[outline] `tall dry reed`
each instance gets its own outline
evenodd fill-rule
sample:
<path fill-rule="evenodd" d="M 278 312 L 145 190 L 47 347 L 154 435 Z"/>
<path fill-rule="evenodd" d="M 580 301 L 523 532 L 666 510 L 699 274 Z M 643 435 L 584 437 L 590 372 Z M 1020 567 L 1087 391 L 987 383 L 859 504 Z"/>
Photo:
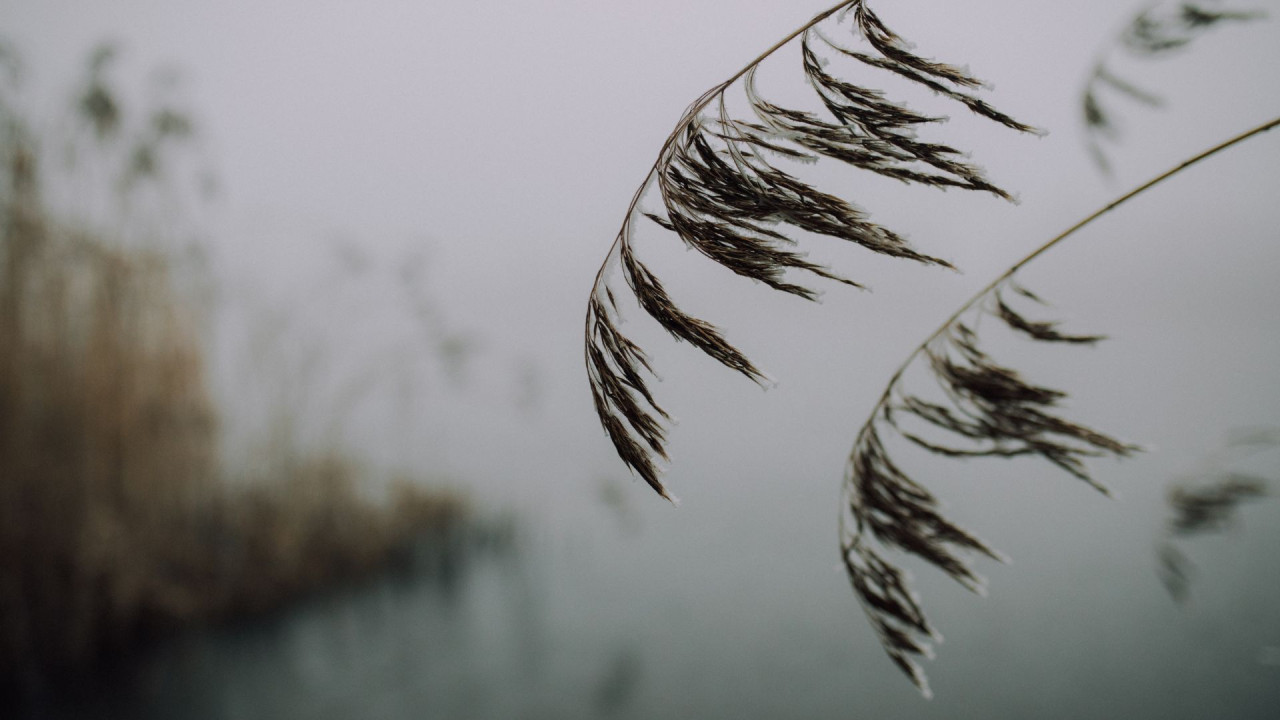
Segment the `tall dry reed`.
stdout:
<path fill-rule="evenodd" d="M 406 554 L 425 533 L 446 533 L 463 511 L 459 498 L 425 491 L 407 477 L 395 483 L 385 503 L 367 499 L 358 463 L 338 451 L 316 456 L 279 446 L 273 475 L 230 484 L 218 454 L 220 413 L 208 390 L 202 322 L 190 295 L 180 291 L 172 252 L 178 241 L 130 234 L 129 225 L 103 227 L 67 219 L 46 203 L 46 159 L 27 119 L 0 93 L 0 448 L 0 693 L 35 691 L 64 672 L 78 672 L 171 629 L 277 608 L 305 593 L 367 574 Z M 95 52 L 76 107 L 100 166 L 112 166 L 131 115 L 109 85 L 109 53 Z M 154 142 L 139 166 L 137 147 L 125 148 L 119 182 L 103 194 L 163 182 L 164 143 Z M 172 108 L 162 107 L 146 116 L 184 137 L 192 129 Z"/>
<path fill-rule="evenodd" d="M 956 145 L 920 139 L 918 130 L 947 120 L 891 99 L 880 83 L 904 81 L 1014 132 L 1036 131 L 993 107 L 977 93 L 982 84 L 965 69 L 925 58 L 881 21 L 865 0 L 846 0 L 819 14 L 692 103 L 663 145 L 650 172 L 636 192 L 588 297 L 585 333 L 585 363 L 595 411 L 622 461 L 663 497 L 675 501 L 659 478 L 669 417 L 648 384 L 652 369 L 644 349 L 621 332 L 616 271 L 640 308 L 668 332 L 759 384 L 768 378 L 712 324 L 684 312 L 640 256 L 634 240 L 638 223 L 651 222 L 718 264 L 779 291 L 813 299 L 812 289 L 785 280 L 796 271 L 855 285 L 826 267 L 809 262 L 795 248 L 807 233 L 835 237 L 880 254 L 938 266 L 950 265 L 915 248 L 850 200 L 799 180 L 796 165 L 832 160 L 910 185 L 971 190 L 1009 199 Z M 1058 409 L 1067 392 L 1033 383 L 984 352 L 976 327 L 984 315 L 1030 340 L 1064 346 L 1096 343 L 1101 337 L 1063 333 L 1052 322 L 1031 317 L 1022 306 L 1040 303 L 1034 293 L 1016 284 L 1016 272 L 1112 209 L 1204 159 L 1279 125 L 1279 118 L 1224 141 L 1121 196 L 1047 242 L 982 289 L 911 353 L 893 375 L 854 442 L 843 479 L 840 524 L 841 557 L 855 593 L 889 657 L 927 697 L 929 688 L 918 658 L 931 655 L 937 637 L 893 552 L 916 556 L 974 591 L 984 586 L 968 562 L 974 554 L 998 560 L 1004 556 L 943 515 L 938 499 L 894 462 L 882 437 L 892 434 L 927 452 L 946 457 L 1038 457 L 1105 492 L 1091 477 L 1086 459 L 1101 455 L 1125 456 L 1139 449 L 1066 417 Z M 1159 57 L 1185 47 L 1202 33 L 1221 25 L 1258 19 L 1257 12 L 1213 8 L 1197 2 L 1173 2 L 1140 11 L 1116 42 L 1130 53 Z M 1105 169 L 1104 141 L 1117 139 L 1119 122 L 1103 95 L 1113 93 L 1153 105 L 1156 97 L 1112 71 L 1105 51 L 1093 67 L 1081 102 L 1089 151 Z M 803 77 L 819 109 L 784 108 L 763 97 L 754 80 L 758 68 L 784 46 L 799 44 Z M 901 381 L 906 369 L 921 365 L 939 391 L 931 397 L 906 389 Z M 729 94 L 736 89 L 748 111 L 735 113 Z"/>

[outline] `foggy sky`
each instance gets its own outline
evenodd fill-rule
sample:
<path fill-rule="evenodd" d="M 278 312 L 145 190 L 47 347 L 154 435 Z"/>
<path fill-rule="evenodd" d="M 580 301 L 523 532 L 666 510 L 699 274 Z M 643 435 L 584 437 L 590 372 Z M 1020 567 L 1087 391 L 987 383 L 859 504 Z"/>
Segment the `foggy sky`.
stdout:
<path fill-rule="evenodd" d="M 664 336 L 636 312 L 627 327 L 646 340 L 666 381 L 655 388 L 682 422 L 672 430 L 673 468 L 666 481 L 686 503 L 675 513 L 627 476 L 595 422 L 581 364 L 582 317 L 592 277 L 619 228 L 627 204 L 685 105 L 828 4 L 729 0 L 548 0 L 497 4 L 458 0 L 350 2 L 221 0 L 217 2 L 0 0 L 3 33 L 25 57 L 34 104 L 51 107 L 93 43 L 113 38 L 122 43 L 121 82 L 159 64 L 176 65 L 221 186 L 215 236 L 226 266 L 269 283 L 274 273 L 313 288 L 333 264 L 329 239 L 339 236 L 388 268 L 415 248 L 426 250 L 429 289 L 452 325 L 474 334 L 481 349 L 469 386 L 443 392 L 423 440 L 444 470 L 474 484 L 482 496 L 538 510 L 567 527 L 598 511 L 592 496 L 600 477 L 621 481 L 651 531 L 623 552 L 644 567 L 706 552 L 769 558 L 770 537 L 799 532 L 809 555 L 774 560 L 797 580 L 815 568 L 852 625 L 862 623 L 835 571 L 835 498 L 847 447 L 896 363 L 957 304 L 1011 262 L 1109 197 L 1194 151 L 1280 112 L 1276 26 L 1225 29 L 1165 68 L 1127 66 L 1167 99 L 1161 110 L 1125 105 L 1128 131 L 1111 180 L 1099 175 L 1082 148 L 1078 94 L 1095 53 L 1126 19 L 1127 6 L 1104 0 L 1071 3 L 879 1 L 877 11 L 923 55 L 965 65 L 993 86 L 989 97 L 1000 109 L 1050 131 L 1046 138 L 1012 137 L 990 128 L 973 131 L 973 159 L 1019 196 L 1020 204 L 911 190 L 871 211 L 902 226 L 918 247 L 954 261 L 964 273 L 893 268 L 856 250 L 816 246 L 815 255 L 875 289 L 869 294 L 831 285 L 818 306 L 774 296 L 670 245 L 645 245 L 654 262 L 683 269 L 675 285 L 781 383 L 766 394 Z M 1103 349 L 1048 362 L 1046 373 L 1071 387 L 1078 407 L 1125 438 L 1170 450 L 1128 495 L 1156 503 L 1137 513 L 1153 524 L 1163 477 L 1216 443 L 1231 424 L 1279 423 L 1280 388 L 1271 371 L 1276 355 L 1277 139 L 1269 136 L 1105 223 L 1034 269 L 1044 294 L 1073 326 L 1114 336 Z M 1104 517 L 1089 533 L 1094 559 L 1108 554 L 1102 539 L 1144 538 L 1116 505 L 1100 506 L 1069 478 L 1042 473 L 1055 490 L 1016 496 L 1024 508 L 1045 501 Z M 979 526 L 1016 558 L 1021 542 L 1034 557 L 1042 525 L 1010 521 L 1011 513 Z M 536 366 L 541 398 L 532 419 L 510 411 L 515 367 Z M 733 567 L 712 588 L 743 589 L 743 567 Z M 767 602 L 783 602 L 785 587 L 776 587 Z"/>

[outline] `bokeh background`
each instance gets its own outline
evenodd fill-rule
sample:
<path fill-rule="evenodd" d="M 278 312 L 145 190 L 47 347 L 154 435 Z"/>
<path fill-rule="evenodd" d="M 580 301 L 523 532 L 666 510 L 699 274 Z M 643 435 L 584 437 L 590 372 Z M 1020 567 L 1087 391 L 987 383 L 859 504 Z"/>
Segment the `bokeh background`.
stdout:
<path fill-rule="evenodd" d="M 685 307 L 715 322 L 780 383 L 766 393 L 668 337 L 636 309 L 625 328 L 654 355 L 665 406 L 676 414 L 667 484 L 684 502 L 676 510 L 627 474 L 595 420 L 581 359 L 586 296 L 634 191 L 685 105 L 826 5 L 752 1 L 321 2 L 0 0 L 5 141 L 0 416 L 4 702 L 20 717 L 362 718 L 609 717 L 1270 717 L 1280 699 L 1279 504 L 1265 496 L 1242 504 L 1210 532 L 1171 535 L 1169 488 L 1237 473 L 1278 491 L 1278 356 L 1280 135 L 1261 136 L 1170 181 L 1044 256 L 1019 276 L 1071 330 L 1109 335 L 1098 348 L 1030 348 L 1007 337 L 990 348 L 1035 380 L 1070 391 L 1070 416 L 1145 447 L 1139 458 L 1094 464 L 1112 499 L 1043 464 L 911 458 L 952 515 L 1013 559 L 978 566 L 991 582 L 984 600 L 921 566 L 915 584 L 946 641 L 926 666 L 936 697 L 926 703 L 885 659 L 839 565 L 836 525 L 842 468 L 852 440 L 898 363 L 961 302 L 1038 244 L 1124 190 L 1211 144 L 1280 114 L 1276 3 L 1239 5 L 1271 17 L 1222 25 L 1175 54 L 1142 60 L 1114 50 L 1116 37 L 1140 8 L 1098 0 L 1064 4 L 882 0 L 874 8 L 924 55 L 970 66 L 999 108 L 1049 131 L 1022 137 L 959 114 L 935 133 L 969 151 L 1020 203 L 899 186 L 824 167 L 827 185 L 963 272 L 907 267 L 829 242 L 806 248 L 873 291 L 830 285 L 817 306 L 746 283 L 654 232 L 641 249 Z M 1105 94 L 1121 134 L 1104 142 L 1110 173 L 1090 153 L 1080 103 L 1098 61 L 1162 99 L 1158 106 Z M 796 91 L 794 47 L 769 66 L 769 82 Z M 1170 593 L 1169 553 L 1187 584 Z"/>

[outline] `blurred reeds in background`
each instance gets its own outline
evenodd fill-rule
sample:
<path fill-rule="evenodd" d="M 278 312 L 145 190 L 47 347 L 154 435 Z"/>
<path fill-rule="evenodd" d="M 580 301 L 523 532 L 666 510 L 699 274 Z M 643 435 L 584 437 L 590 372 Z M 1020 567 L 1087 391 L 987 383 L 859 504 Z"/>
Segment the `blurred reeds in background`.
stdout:
<path fill-rule="evenodd" d="M 52 678 L 82 672 L 175 628 L 272 610 L 308 591 L 360 577 L 410 555 L 425 535 L 441 539 L 462 515 L 463 503 L 454 495 L 424 490 L 410 478 L 396 479 L 378 501 L 364 491 L 359 463 L 336 449 L 311 454 L 292 447 L 270 447 L 269 477 L 236 477 L 219 455 L 220 411 L 208 388 L 206 335 L 194 295 L 177 276 L 178 238 L 69 218 L 50 207 L 46 170 L 58 167 L 54 143 L 42 143 L 8 91 L 0 100 L 0 389 L 0 693 L 26 693 L 48 685 Z M 104 80 L 110 52 L 95 52 L 72 114 L 97 169 L 119 167 L 106 194 L 119 200 L 144 185 L 169 183 L 161 169 L 166 145 L 191 133 L 191 122 L 167 105 L 148 113 L 141 133 L 128 134 L 119 99 Z M 83 151 L 68 170 L 82 193 Z"/>

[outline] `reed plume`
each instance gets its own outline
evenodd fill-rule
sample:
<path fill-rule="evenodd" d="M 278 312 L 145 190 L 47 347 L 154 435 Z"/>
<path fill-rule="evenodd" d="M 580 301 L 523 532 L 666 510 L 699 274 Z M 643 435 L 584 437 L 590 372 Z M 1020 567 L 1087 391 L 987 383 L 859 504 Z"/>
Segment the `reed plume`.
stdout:
<path fill-rule="evenodd" d="M 947 262 L 914 249 L 899 233 L 874 221 L 864 208 L 802 181 L 780 164 L 831 159 L 906 183 L 941 188 L 956 187 L 1010 199 L 955 147 L 917 138 L 917 127 L 946 121 L 886 98 L 882 92 L 835 71 L 831 58 L 843 58 L 872 75 L 901 77 L 1000 125 L 1025 133 L 1036 130 L 1001 112 L 974 93 L 982 83 L 962 68 L 923 58 L 881 21 L 864 0 L 851 0 L 829 8 L 772 47 L 732 77 L 707 91 L 685 111 L 626 211 L 621 229 L 596 277 L 589 297 L 585 327 L 585 358 L 595 411 L 621 459 L 663 497 L 672 499 L 659 479 L 658 459 L 666 460 L 665 433 L 669 415 L 657 402 L 647 383 L 654 371 L 644 350 L 619 330 L 621 313 L 610 271 L 618 269 L 637 304 L 675 338 L 686 342 L 762 386 L 768 379 L 714 324 L 684 312 L 637 252 L 635 225 L 646 220 L 674 234 L 688 247 L 741 276 L 757 280 L 775 290 L 814 300 L 813 289 L 785 279 L 793 269 L 856 287 L 857 283 L 805 258 L 790 231 L 802 231 L 848 241 L 876 253 L 950 268 Z M 803 75 L 824 111 L 820 113 L 780 106 L 763 95 L 756 81 L 757 68 L 780 48 L 798 39 Z M 739 86 L 751 113 L 743 118 L 729 111 L 727 94 Z M 661 198 L 661 210 L 646 210 L 642 203 L 653 190 Z"/>
<path fill-rule="evenodd" d="M 1030 319 L 1014 307 L 1007 294 L 1039 304 L 1043 301 L 1008 276 L 986 290 L 917 349 L 889 383 L 870 420 L 860 429 L 846 468 L 840 526 L 841 556 L 854 590 L 889 657 L 927 697 L 930 693 L 925 676 L 914 657 L 931 657 L 931 642 L 939 638 L 908 586 L 905 571 L 886 557 L 885 550 L 895 549 L 921 558 L 972 591 L 984 592 L 985 582 L 971 567 L 967 558 L 975 553 L 1002 562 L 1003 555 L 944 516 L 934 495 L 902 470 L 885 449 L 884 433 L 892 433 L 930 453 L 947 457 L 1002 457 L 1039 456 L 1104 493 L 1106 489 L 1092 478 L 1083 460 L 1103 454 L 1126 456 L 1138 448 L 1064 418 L 1055 409 L 1068 393 L 1029 382 L 1014 369 L 1001 365 L 983 350 L 974 328 L 982 317 L 993 317 L 1032 341 L 1071 345 L 1093 345 L 1103 336 L 1066 334 L 1051 322 Z M 906 370 L 915 363 L 923 364 L 943 395 L 941 403 L 905 389 L 902 377 Z M 932 431 L 929 436 L 914 428 L 913 423 Z"/>
<path fill-rule="evenodd" d="M 1280 428 L 1264 427 L 1233 432 L 1224 447 L 1204 462 L 1201 469 L 1171 486 L 1167 495 L 1167 502 L 1170 513 L 1163 536 L 1157 547 L 1157 576 L 1174 601 L 1181 605 L 1189 599 L 1191 582 L 1195 573 L 1195 566 L 1180 546 L 1185 541 L 1193 537 L 1221 532 L 1233 526 L 1244 503 L 1259 501 L 1270 494 L 1268 478 L 1232 468 L 1251 456 L 1280 449 Z"/>
<path fill-rule="evenodd" d="M 1125 77 L 1123 73 L 1115 69 L 1114 56 L 1119 55 L 1131 58 L 1157 60 L 1175 55 L 1209 32 L 1227 24 L 1247 22 L 1260 19 L 1266 15 L 1260 11 L 1236 9 L 1217 9 L 1204 2 L 1156 3 L 1140 11 L 1126 24 L 1097 56 L 1083 90 L 1080 105 L 1087 149 L 1097 165 L 1104 173 L 1111 173 L 1111 163 L 1104 146 L 1119 140 L 1122 134 L 1122 123 L 1117 113 L 1105 98 L 1123 99 L 1150 108 L 1162 106 L 1164 101 L 1161 95 Z"/>
<path fill-rule="evenodd" d="M 876 253 L 942 267 L 951 265 L 912 247 L 902 235 L 872 220 L 865 209 L 801 181 L 778 164 L 831 159 L 912 185 L 970 190 L 1010 199 L 954 147 L 918 139 L 916 129 L 944 119 L 918 112 L 834 70 L 833 57 L 874 75 L 903 78 L 1014 132 L 1038 132 L 992 107 L 975 93 L 982 84 L 965 70 L 918 56 L 860 0 L 828 8 L 730 78 L 710 89 L 685 111 L 624 215 L 623 225 L 593 283 L 586 316 L 585 359 L 595 410 L 622 460 L 664 498 L 674 500 L 659 480 L 658 459 L 666 460 L 666 414 L 647 383 L 654 372 L 647 352 L 618 329 L 622 315 L 611 271 L 618 270 L 638 305 L 670 333 L 761 385 L 768 379 L 717 327 L 680 309 L 659 278 L 637 255 L 635 224 L 648 220 L 724 267 L 786 293 L 813 300 L 814 290 L 786 279 L 795 269 L 856 287 L 857 283 L 797 253 L 795 230 L 843 239 Z M 969 565 L 973 555 L 999 560 L 1004 556 L 942 513 L 938 499 L 890 456 L 890 435 L 941 457 L 1038 457 L 1105 494 L 1107 489 L 1093 478 L 1087 460 L 1102 456 L 1126 457 L 1140 448 L 1063 416 L 1065 391 L 1036 384 L 985 352 L 976 330 L 979 318 L 990 317 L 1028 340 L 1065 347 L 1096 344 L 1102 336 L 1067 332 L 1030 311 L 1044 301 L 1016 282 L 1017 271 L 1098 218 L 1197 163 L 1280 124 L 1279 117 L 1217 144 L 1112 200 L 1022 258 L 964 304 L 914 350 L 894 374 L 857 435 L 845 469 L 840 520 L 840 553 L 855 593 L 888 656 L 927 697 L 931 693 L 917 658 L 931 655 L 931 643 L 938 637 L 891 551 L 916 556 L 973 591 L 983 591 L 984 581 Z M 1183 3 L 1172 17 L 1148 9 L 1131 26 L 1123 42 L 1153 56 L 1184 46 L 1206 28 L 1256 15 Z M 825 114 L 778 106 L 762 96 L 755 80 L 757 68 L 780 48 L 798 39 L 804 76 Z M 1105 84 L 1137 98 L 1154 97 L 1120 79 L 1099 61 L 1082 102 L 1091 138 L 1116 127 L 1096 91 Z M 907 390 L 902 377 L 915 366 L 933 379 L 941 400 Z M 739 86 L 752 115 L 743 119 L 729 111 L 728 91 Z M 662 208 L 650 211 L 641 204 L 655 190 Z M 848 32 L 837 41 L 830 37 L 837 28 Z"/>
<path fill-rule="evenodd" d="M 882 553 L 889 548 L 919 557 L 974 592 L 984 592 L 984 581 L 971 568 L 967 559 L 975 554 L 1001 561 L 1003 555 L 941 514 L 937 497 L 901 470 L 886 451 L 882 435 L 890 432 L 931 453 L 946 457 L 1040 457 L 1105 494 L 1107 489 L 1093 479 L 1084 460 L 1103 455 L 1123 457 L 1141 449 L 1058 415 L 1054 410 L 1067 393 L 1027 382 L 1016 370 L 1000 365 L 981 349 L 974 327 L 978 317 L 992 316 L 1032 341 L 1083 346 L 1101 341 L 1102 336 L 1067 334 L 1048 321 L 1030 319 L 1008 301 L 1009 294 L 1040 304 L 1040 298 L 1015 282 L 1018 271 L 1102 216 L 1201 161 L 1280 125 L 1278 117 L 1207 149 L 1125 193 L 1032 251 L 962 305 L 898 367 L 856 438 L 845 470 L 840 526 L 841 555 L 854 590 L 888 655 L 926 697 L 930 696 L 927 679 L 915 659 L 932 655 L 931 643 L 939 637 L 908 586 L 906 571 Z M 903 388 L 904 373 L 916 363 L 923 363 L 943 393 L 945 403 L 932 402 Z M 906 427 L 908 417 L 949 439 L 926 438 Z"/>

